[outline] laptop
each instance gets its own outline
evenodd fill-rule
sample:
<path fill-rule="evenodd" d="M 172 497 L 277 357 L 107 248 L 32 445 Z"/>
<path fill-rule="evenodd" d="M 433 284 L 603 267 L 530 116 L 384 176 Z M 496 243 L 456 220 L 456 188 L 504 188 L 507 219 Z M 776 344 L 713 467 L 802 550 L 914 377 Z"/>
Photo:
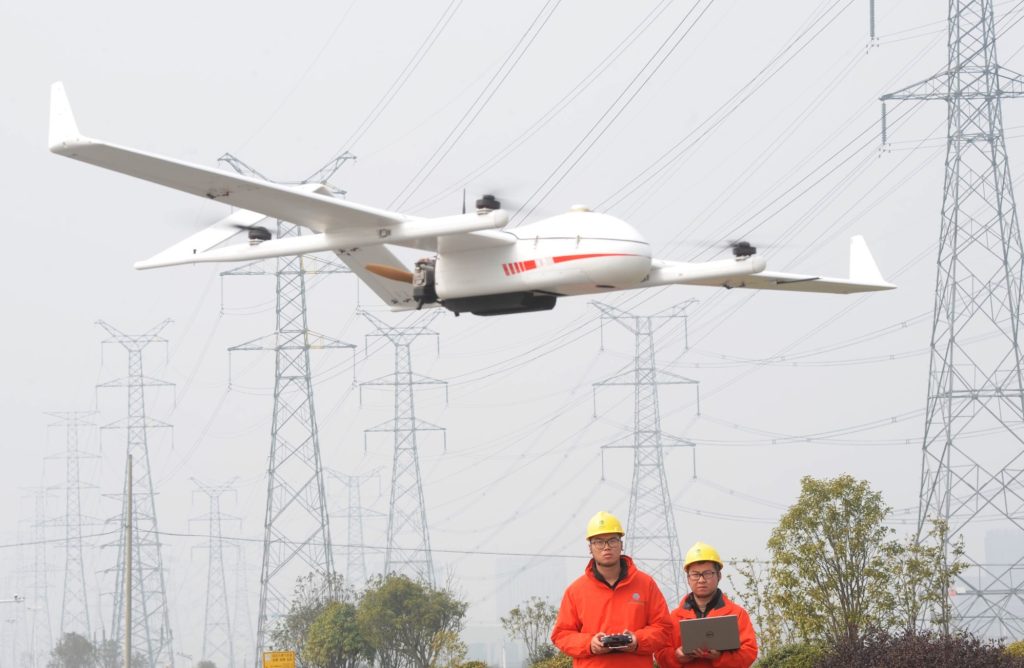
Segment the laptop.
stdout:
<path fill-rule="evenodd" d="M 721 651 L 738 649 L 740 645 L 737 615 L 728 615 L 688 620 L 681 620 L 679 624 L 682 643 L 682 649 L 684 653 L 701 649 L 708 649 Z"/>

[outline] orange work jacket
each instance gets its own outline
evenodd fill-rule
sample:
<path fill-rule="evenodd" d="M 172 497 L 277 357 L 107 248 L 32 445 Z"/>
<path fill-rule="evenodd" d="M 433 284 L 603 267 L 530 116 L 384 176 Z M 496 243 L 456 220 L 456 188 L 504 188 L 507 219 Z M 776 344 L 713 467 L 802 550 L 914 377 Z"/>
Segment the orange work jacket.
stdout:
<path fill-rule="evenodd" d="M 563 652 L 573 658 L 574 668 L 651 668 L 652 654 L 667 645 L 670 639 L 671 623 L 666 601 L 654 580 L 647 574 L 637 570 L 632 560 L 623 556 L 627 574 L 612 588 L 594 575 L 594 560 L 590 560 L 584 574 L 573 582 L 565 591 L 551 636 L 552 642 Z M 598 633 L 615 634 L 630 630 L 637 642 L 636 652 L 614 651 L 610 653 L 594 655 L 590 651 L 591 638 Z"/>
<path fill-rule="evenodd" d="M 731 601 L 719 590 L 717 597 L 708 604 L 709 608 L 706 612 L 706 617 L 736 615 L 739 628 L 740 647 L 735 650 L 723 651 L 718 659 L 696 659 L 684 664 L 680 663 L 675 657 L 675 650 L 682 645 L 678 621 L 698 617 L 692 593 L 687 595 L 681 602 L 679 607 L 672 611 L 671 643 L 656 653 L 655 657 L 659 668 L 749 668 L 757 658 L 758 650 L 755 631 L 749 616 L 745 609 Z"/>

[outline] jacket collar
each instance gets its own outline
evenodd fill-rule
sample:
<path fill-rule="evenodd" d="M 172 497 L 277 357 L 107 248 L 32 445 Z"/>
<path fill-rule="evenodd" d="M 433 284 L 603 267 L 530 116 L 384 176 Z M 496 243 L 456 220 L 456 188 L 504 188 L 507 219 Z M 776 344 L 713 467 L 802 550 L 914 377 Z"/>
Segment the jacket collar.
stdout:
<path fill-rule="evenodd" d="M 613 583 L 607 582 L 600 574 L 597 570 L 595 561 L 593 558 L 589 561 L 585 570 L 586 575 L 597 583 L 614 590 L 620 585 L 629 581 L 635 571 L 635 566 L 633 561 L 629 556 L 621 555 L 620 560 L 621 568 L 619 578 Z"/>
<path fill-rule="evenodd" d="M 725 605 L 725 599 L 720 589 L 716 590 L 704 611 L 701 611 L 697 605 L 692 591 L 684 598 L 682 608 L 689 610 L 693 610 L 696 614 L 698 618 L 705 617 L 711 610 L 723 608 Z"/>

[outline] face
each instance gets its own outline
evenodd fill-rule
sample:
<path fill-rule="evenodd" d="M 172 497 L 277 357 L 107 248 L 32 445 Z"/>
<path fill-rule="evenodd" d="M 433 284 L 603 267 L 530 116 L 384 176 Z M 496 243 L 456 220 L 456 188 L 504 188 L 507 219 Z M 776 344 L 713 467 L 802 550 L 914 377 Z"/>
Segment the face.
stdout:
<path fill-rule="evenodd" d="M 594 535 L 589 541 L 589 546 L 590 552 L 596 563 L 600 566 L 613 566 L 619 563 L 622 551 L 622 537 L 616 533 Z"/>
<path fill-rule="evenodd" d="M 718 586 L 720 578 L 720 571 L 717 570 L 717 563 L 706 561 L 692 563 L 687 570 L 687 578 L 691 591 L 697 596 L 703 598 L 711 596 Z"/>

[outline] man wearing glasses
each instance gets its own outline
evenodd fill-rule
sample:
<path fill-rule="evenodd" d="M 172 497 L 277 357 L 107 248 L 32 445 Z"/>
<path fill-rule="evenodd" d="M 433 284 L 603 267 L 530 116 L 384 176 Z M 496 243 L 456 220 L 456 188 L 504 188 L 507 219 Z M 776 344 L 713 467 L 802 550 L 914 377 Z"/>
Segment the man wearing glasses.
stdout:
<path fill-rule="evenodd" d="M 654 580 L 647 574 L 637 569 L 630 557 L 622 555 L 624 530 L 616 517 L 602 510 L 588 521 L 586 537 L 591 558 L 583 575 L 574 581 L 565 591 L 551 637 L 554 644 L 563 652 L 573 658 L 574 668 L 652 668 L 652 654 L 668 644 L 671 636 L 671 622 L 665 599 Z"/>
<path fill-rule="evenodd" d="M 755 632 L 747 612 L 740 606 L 729 600 L 718 587 L 720 581 L 723 564 L 718 552 L 711 546 L 702 542 L 696 542 L 687 552 L 683 566 L 691 591 L 672 612 L 672 640 L 667 646 L 656 652 L 656 658 L 659 668 L 716 668 L 749 668 L 757 658 L 758 651 Z M 682 650 L 679 624 L 680 620 L 694 619 L 728 615 L 735 615 L 738 623 L 740 645 L 738 649 L 723 651 L 699 649 L 685 654 Z"/>

